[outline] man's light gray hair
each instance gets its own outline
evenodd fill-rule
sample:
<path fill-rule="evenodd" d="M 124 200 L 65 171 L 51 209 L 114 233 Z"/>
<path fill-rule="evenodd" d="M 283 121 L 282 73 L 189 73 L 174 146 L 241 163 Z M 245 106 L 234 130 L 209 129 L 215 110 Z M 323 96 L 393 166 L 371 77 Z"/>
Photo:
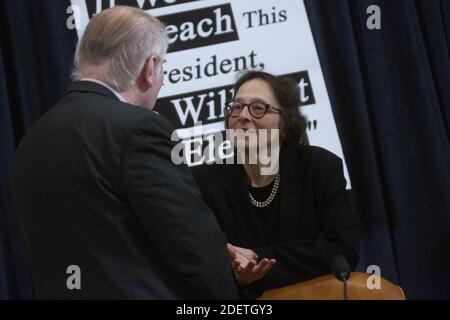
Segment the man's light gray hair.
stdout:
<path fill-rule="evenodd" d="M 82 37 L 77 46 L 74 61 L 75 68 L 72 76 L 75 81 L 87 76 L 83 73 L 83 67 L 107 64 L 106 73 L 102 75 L 102 80 L 118 91 L 124 91 L 133 86 L 146 61 L 153 55 L 158 56 L 156 72 L 160 71 L 159 67 L 163 62 L 168 46 L 168 37 L 163 24 L 158 19 L 139 9 L 125 6 L 118 6 L 105 10 L 93 17 L 87 26 Z"/>

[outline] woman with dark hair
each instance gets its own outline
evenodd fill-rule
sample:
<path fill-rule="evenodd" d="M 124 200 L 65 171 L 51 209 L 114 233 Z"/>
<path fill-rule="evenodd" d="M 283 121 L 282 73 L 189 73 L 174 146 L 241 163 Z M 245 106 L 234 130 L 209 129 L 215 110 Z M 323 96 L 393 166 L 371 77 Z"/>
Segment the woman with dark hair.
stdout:
<path fill-rule="evenodd" d="M 345 255 L 353 269 L 357 261 L 357 237 L 345 188 L 346 184 L 341 159 L 324 149 L 307 145 L 305 118 L 299 113 L 298 88 L 296 82 L 289 78 L 275 76 L 264 72 L 252 71 L 243 75 L 236 83 L 234 99 L 226 105 L 225 127 L 242 133 L 234 135 L 232 140 L 238 147 L 240 142 L 243 149 L 236 148 L 236 154 L 244 158 L 243 163 L 206 165 L 192 169 L 206 202 L 214 212 L 222 229 L 228 236 L 228 252 L 236 280 L 246 297 L 257 297 L 266 290 L 300 282 L 332 272 L 330 263 L 335 255 Z M 262 148 L 250 144 L 248 134 L 254 132 L 260 144 L 263 130 L 270 130 L 266 148 L 271 150 L 270 158 L 280 161 L 273 172 L 262 174 L 265 165 L 260 161 L 250 162 L 251 155 Z M 273 143 L 280 144 L 280 148 L 273 148 Z M 270 134 L 278 129 L 279 135 Z"/>

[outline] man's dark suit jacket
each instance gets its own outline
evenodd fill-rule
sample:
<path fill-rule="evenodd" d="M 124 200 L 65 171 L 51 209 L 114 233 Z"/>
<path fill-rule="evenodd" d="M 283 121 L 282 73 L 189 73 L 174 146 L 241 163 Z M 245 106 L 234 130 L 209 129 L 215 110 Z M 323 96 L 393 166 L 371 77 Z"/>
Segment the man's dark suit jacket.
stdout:
<path fill-rule="evenodd" d="M 98 299 L 231 299 L 237 297 L 236 289 L 226 251 L 226 239 L 210 209 L 206 206 L 188 168 L 174 165 L 171 160 L 172 143 L 170 139 L 173 128 L 163 117 L 152 111 L 121 102 L 111 91 L 94 82 L 81 81 L 74 83 L 56 106 L 39 120 L 27 133 L 19 145 L 15 159 L 13 177 L 13 193 L 16 208 L 28 248 L 36 297 L 46 299 L 59 298 Z M 81 268 L 81 290 L 69 290 L 65 282 L 75 283 L 67 269 L 71 264 Z"/>
<path fill-rule="evenodd" d="M 268 240 L 256 216 L 249 199 L 246 175 L 242 165 L 206 165 L 192 169 L 206 202 L 214 212 L 223 231 L 228 235 L 230 243 L 237 246 L 253 249 L 260 258 L 273 258 L 278 261 L 270 272 L 261 280 L 253 284 L 251 289 L 265 290 L 304 281 L 318 276 L 331 273 L 330 263 L 335 255 L 344 255 L 354 269 L 358 258 L 357 236 L 345 187 L 346 183 L 343 174 L 342 161 L 332 153 L 317 147 L 297 145 L 282 149 L 280 157 L 280 184 L 278 192 L 280 197 L 280 208 L 278 220 L 273 226 L 276 240 Z"/>

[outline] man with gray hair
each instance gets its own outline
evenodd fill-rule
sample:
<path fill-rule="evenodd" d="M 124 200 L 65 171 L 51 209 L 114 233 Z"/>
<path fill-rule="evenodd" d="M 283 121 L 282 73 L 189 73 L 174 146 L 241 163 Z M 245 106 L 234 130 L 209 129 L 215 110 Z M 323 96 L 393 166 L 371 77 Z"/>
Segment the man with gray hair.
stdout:
<path fill-rule="evenodd" d="M 15 207 L 27 246 L 36 297 L 42 299 L 234 299 L 237 293 L 226 251 L 226 237 L 220 230 L 213 215 L 204 203 L 188 168 L 172 164 L 170 156 L 173 145 L 170 139 L 173 128 L 163 117 L 152 111 L 163 80 L 163 62 L 168 42 L 164 27 L 159 21 L 142 10 L 123 6 L 119 6 L 101 12 L 90 21 L 77 47 L 75 58 L 74 82 L 59 102 L 28 131 L 17 149 L 13 174 L 13 194 Z"/>

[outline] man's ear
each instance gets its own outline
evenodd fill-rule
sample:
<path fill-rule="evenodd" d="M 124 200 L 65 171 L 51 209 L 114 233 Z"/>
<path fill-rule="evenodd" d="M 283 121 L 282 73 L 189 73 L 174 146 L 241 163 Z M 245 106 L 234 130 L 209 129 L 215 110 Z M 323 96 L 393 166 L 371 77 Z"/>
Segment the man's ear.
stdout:
<path fill-rule="evenodd" d="M 143 85 L 142 89 L 146 90 L 154 86 L 156 78 L 155 78 L 157 62 L 157 57 L 156 55 L 152 55 L 151 57 L 147 59 L 143 67 L 141 74 L 141 85 Z"/>

